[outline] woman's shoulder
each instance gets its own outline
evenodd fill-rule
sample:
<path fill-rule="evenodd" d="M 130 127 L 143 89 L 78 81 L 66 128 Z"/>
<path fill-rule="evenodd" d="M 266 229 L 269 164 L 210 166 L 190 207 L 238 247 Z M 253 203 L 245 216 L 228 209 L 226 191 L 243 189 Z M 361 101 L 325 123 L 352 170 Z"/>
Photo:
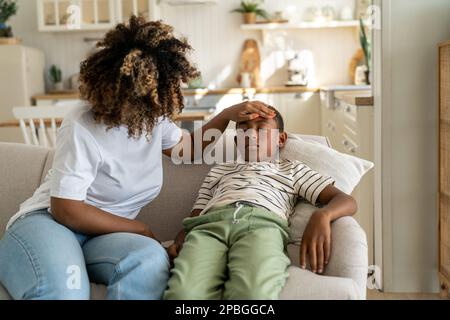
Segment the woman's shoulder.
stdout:
<path fill-rule="evenodd" d="M 61 127 L 72 126 L 81 126 L 87 128 L 91 127 L 95 123 L 93 116 L 89 103 L 82 101 L 70 106 L 65 107 L 70 109 L 65 116 L 63 121 Z"/>

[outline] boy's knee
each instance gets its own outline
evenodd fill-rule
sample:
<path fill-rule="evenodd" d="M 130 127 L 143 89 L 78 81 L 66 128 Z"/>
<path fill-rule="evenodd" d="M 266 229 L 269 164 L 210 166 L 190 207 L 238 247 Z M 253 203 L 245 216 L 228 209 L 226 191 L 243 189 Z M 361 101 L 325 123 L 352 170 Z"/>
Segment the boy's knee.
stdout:
<path fill-rule="evenodd" d="M 163 298 L 165 300 L 192 300 L 195 298 L 193 298 L 191 290 L 181 287 L 173 287 L 165 291 Z"/>
<path fill-rule="evenodd" d="M 244 284 L 234 287 L 227 287 L 224 293 L 224 298 L 227 300 L 277 300 L 281 289 L 281 287 L 279 291 L 275 288 L 270 288 L 267 286 L 245 286 Z"/>

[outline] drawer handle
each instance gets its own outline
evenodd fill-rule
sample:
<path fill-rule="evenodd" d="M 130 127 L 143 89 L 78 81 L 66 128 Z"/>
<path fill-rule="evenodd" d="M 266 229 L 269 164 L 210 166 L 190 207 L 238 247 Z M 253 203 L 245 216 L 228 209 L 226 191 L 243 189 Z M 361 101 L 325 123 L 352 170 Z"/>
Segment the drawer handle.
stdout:
<path fill-rule="evenodd" d="M 335 130 L 335 126 L 330 122 L 328 122 L 327 125 L 328 129 L 334 132 Z"/>
<path fill-rule="evenodd" d="M 349 106 L 347 106 L 345 110 L 348 114 L 349 113 L 351 112 L 351 107 Z"/>
<path fill-rule="evenodd" d="M 346 139 L 345 138 L 342 142 L 342 143 L 350 153 L 355 153 L 356 151 L 356 147 L 350 144 L 350 142 Z"/>

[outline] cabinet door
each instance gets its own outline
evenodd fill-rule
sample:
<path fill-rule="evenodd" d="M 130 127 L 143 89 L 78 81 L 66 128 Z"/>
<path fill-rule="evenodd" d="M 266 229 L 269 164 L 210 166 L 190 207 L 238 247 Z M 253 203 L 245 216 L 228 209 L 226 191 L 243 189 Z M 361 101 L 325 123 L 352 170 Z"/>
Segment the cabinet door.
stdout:
<path fill-rule="evenodd" d="M 47 31 L 52 32 L 76 30 L 106 30 L 112 27 L 115 23 L 114 12 L 114 0 L 38 0 L 37 7 L 39 31 Z"/>
<path fill-rule="evenodd" d="M 276 99 L 276 94 L 270 93 L 256 93 L 251 99 L 251 100 L 255 100 L 263 102 L 267 104 L 275 107 L 275 104 L 277 104 Z"/>
<path fill-rule="evenodd" d="M 123 22 L 128 21 L 131 15 L 141 16 L 148 20 L 157 20 L 159 17 L 159 7 L 156 0 L 117 0 L 118 4 L 117 9 L 117 16 L 118 22 Z"/>
<path fill-rule="evenodd" d="M 81 0 L 81 29 L 87 30 L 100 29 L 107 29 L 113 26 L 114 22 L 114 4 L 112 0 Z"/>
<path fill-rule="evenodd" d="M 290 93 L 276 94 L 274 106 L 280 112 L 283 117 L 285 125 L 285 130 L 292 133 L 311 135 L 321 135 L 320 104 L 319 94 L 315 93 L 306 92 L 304 93 Z"/>

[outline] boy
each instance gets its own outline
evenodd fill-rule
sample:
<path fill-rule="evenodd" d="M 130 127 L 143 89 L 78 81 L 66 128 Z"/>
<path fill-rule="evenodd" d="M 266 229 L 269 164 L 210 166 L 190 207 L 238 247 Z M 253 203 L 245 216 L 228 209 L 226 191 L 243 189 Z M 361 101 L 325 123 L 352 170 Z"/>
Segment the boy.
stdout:
<path fill-rule="evenodd" d="M 280 160 L 273 160 L 276 150 L 283 147 L 287 140 L 282 117 L 274 108 L 269 107 L 276 112 L 276 116 L 270 119 L 258 118 L 237 124 L 238 134 L 238 149 L 245 159 L 243 163 L 236 162 L 217 165 L 212 168 L 204 181 L 190 217 L 183 220 L 184 230 L 179 233 L 174 243 L 168 249 L 171 258 L 175 258 L 172 273 L 164 299 L 277 299 L 288 276 L 287 268 L 291 264 L 286 252 L 286 246 L 289 240 L 288 219 L 300 197 L 314 204 L 323 205 L 312 216 L 305 230 L 300 251 L 300 266 L 305 269 L 307 254 L 313 272 L 322 273 L 330 255 L 330 223 L 341 216 L 352 215 L 356 212 L 356 203 L 353 198 L 337 189 L 332 178 L 323 176 L 312 170 L 300 161 Z M 242 133 L 245 133 L 244 143 L 241 149 L 239 143 Z M 261 155 L 261 150 L 267 151 L 268 156 Z"/>

